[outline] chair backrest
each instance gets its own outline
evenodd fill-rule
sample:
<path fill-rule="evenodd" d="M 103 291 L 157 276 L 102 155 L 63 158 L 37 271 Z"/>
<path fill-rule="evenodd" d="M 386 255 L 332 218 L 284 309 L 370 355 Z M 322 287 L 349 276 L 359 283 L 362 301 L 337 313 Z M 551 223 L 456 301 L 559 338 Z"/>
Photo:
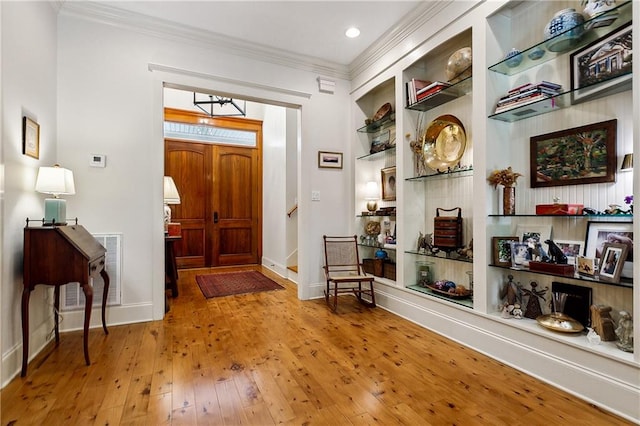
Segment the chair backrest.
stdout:
<path fill-rule="evenodd" d="M 357 236 L 329 236 L 323 235 L 324 242 L 325 262 L 325 270 L 326 274 L 337 273 L 352 272 L 356 274 L 362 274 L 357 244 Z"/>

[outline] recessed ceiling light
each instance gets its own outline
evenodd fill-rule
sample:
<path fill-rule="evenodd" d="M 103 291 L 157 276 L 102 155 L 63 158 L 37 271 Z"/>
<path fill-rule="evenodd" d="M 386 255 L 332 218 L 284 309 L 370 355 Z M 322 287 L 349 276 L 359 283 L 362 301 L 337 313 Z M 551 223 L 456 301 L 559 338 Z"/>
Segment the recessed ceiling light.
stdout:
<path fill-rule="evenodd" d="M 346 36 L 350 38 L 354 38 L 359 36 L 360 35 L 360 31 L 358 28 L 352 27 L 348 29 L 347 29 L 345 33 Z"/>

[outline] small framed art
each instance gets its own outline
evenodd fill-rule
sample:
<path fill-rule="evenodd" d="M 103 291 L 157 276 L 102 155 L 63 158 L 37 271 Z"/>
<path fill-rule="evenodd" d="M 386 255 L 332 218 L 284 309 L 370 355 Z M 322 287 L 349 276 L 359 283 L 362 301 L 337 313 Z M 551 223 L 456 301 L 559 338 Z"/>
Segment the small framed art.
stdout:
<path fill-rule="evenodd" d="M 576 256 L 576 265 L 577 271 L 579 275 L 587 277 L 594 278 L 597 271 L 597 259 L 583 256 Z"/>
<path fill-rule="evenodd" d="M 581 241 L 559 240 L 554 240 L 554 242 L 561 250 L 564 255 L 567 256 L 567 264 L 575 264 L 576 257 L 582 255 L 584 243 Z"/>
<path fill-rule="evenodd" d="M 519 242 L 519 238 L 514 236 L 499 236 L 497 237 L 492 237 L 492 248 L 493 246 L 492 255 L 493 253 L 492 260 L 494 265 L 508 267 L 512 266 L 511 247 L 512 242 Z"/>
<path fill-rule="evenodd" d="M 382 200 L 387 201 L 392 201 L 396 200 L 396 167 L 391 167 L 385 168 L 381 170 L 382 192 Z"/>
<path fill-rule="evenodd" d="M 23 132 L 23 154 L 39 160 L 39 124 L 33 120 L 25 116 L 23 119 L 23 124 L 22 128 Z"/>
<path fill-rule="evenodd" d="M 511 250 L 512 267 L 528 267 L 531 260 L 531 253 L 529 249 L 529 244 L 525 242 L 513 242 L 510 244 Z"/>
<path fill-rule="evenodd" d="M 628 278 L 633 278 L 633 222 L 609 222 L 589 221 L 587 224 L 587 231 L 585 241 L 585 245 L 584 256 L 599 259 L 602 266 L 602 257 L 605 251 L 604 247 L 606 243 L 619 243 L 627 246 L 626 256 L 625 261 L 622 266 L 621 277 Z"/>
<path fill-rule="evenodd" d="M 599 272 L 599 279 L 602 281 L 606 281 L 616 283 L 620 283 L 620 277 L 627 254 L 628 248 L 626 244 L 616 243 L 605 243 L 603 247 L 603 254 L 601 260 L 601 264 Z"/>
<path fill-rule="evenodd" d="M 343 154 L 340 152 L 332 152 L 318 151 L 318 168 L 328 168 L 343 169 Z"/>

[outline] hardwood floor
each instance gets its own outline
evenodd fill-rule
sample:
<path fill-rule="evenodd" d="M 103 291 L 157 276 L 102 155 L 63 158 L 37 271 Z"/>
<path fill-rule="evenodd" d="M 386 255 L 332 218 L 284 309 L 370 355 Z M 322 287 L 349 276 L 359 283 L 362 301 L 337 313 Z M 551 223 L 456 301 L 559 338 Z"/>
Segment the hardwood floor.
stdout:
<path fill-rule="evenodd" d="M 323 300 L 298 301 L 295 286 L 264 269 L 263 273 L 285 286 L 283 290 L 205 300 L 195 282 L 195 276 L 209 270 L 180 271 L 178 299 L 170 299 L 171 309 L 163 321 L 111 327 L 108 337 L 99 329 L 90 330 L 91 367 L 84 366 L 81 332 L 63 334 L 59 347 L 48 346 L 29 366 L 27 378 L 16 378 L 1 391 L 2 425 L 271 425 L 275 424 L 318 425 L 406 424 L 411 425 L 484 425 L 543 424 L 620 425 L 631 424 L 587 403 L 381 309 L 369 309 L 359 306 L 353 297 L 341 296 L 337 315 L 330 312 Z"/>

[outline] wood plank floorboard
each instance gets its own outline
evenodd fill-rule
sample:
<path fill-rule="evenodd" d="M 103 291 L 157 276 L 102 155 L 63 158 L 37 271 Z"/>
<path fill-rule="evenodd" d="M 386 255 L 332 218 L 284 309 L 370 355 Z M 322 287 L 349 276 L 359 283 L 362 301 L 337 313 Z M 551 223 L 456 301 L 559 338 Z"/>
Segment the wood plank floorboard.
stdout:
<path fill-rule="evenodd" d="M 207 269 L 179 271 L 179 298 L 169 299 L 170 310 L 162 321 L 110 327 L 108 337 L 98 328 L 91 330 L 90 341 L 91 366 L 84 366 L 81 331 L 62 334 L 59 346 L 50 343 L 29 365 L 28 376 L 15 378 L 1 391 L 2 425 L 256 425 L 498 425 L 628 425 L 632 424 L 599 408 L 379 308 L 371 309 L 360 306 L 352 296 L 341 296 L 337 314 L 330 311 L 323 300 L 299 301 L 295 285 L 260 267 L 246 267 L 260 271 L 284 286 L 286 290 L 205 299 L 196 283 L 195 276 L 215 271 Z"/>

